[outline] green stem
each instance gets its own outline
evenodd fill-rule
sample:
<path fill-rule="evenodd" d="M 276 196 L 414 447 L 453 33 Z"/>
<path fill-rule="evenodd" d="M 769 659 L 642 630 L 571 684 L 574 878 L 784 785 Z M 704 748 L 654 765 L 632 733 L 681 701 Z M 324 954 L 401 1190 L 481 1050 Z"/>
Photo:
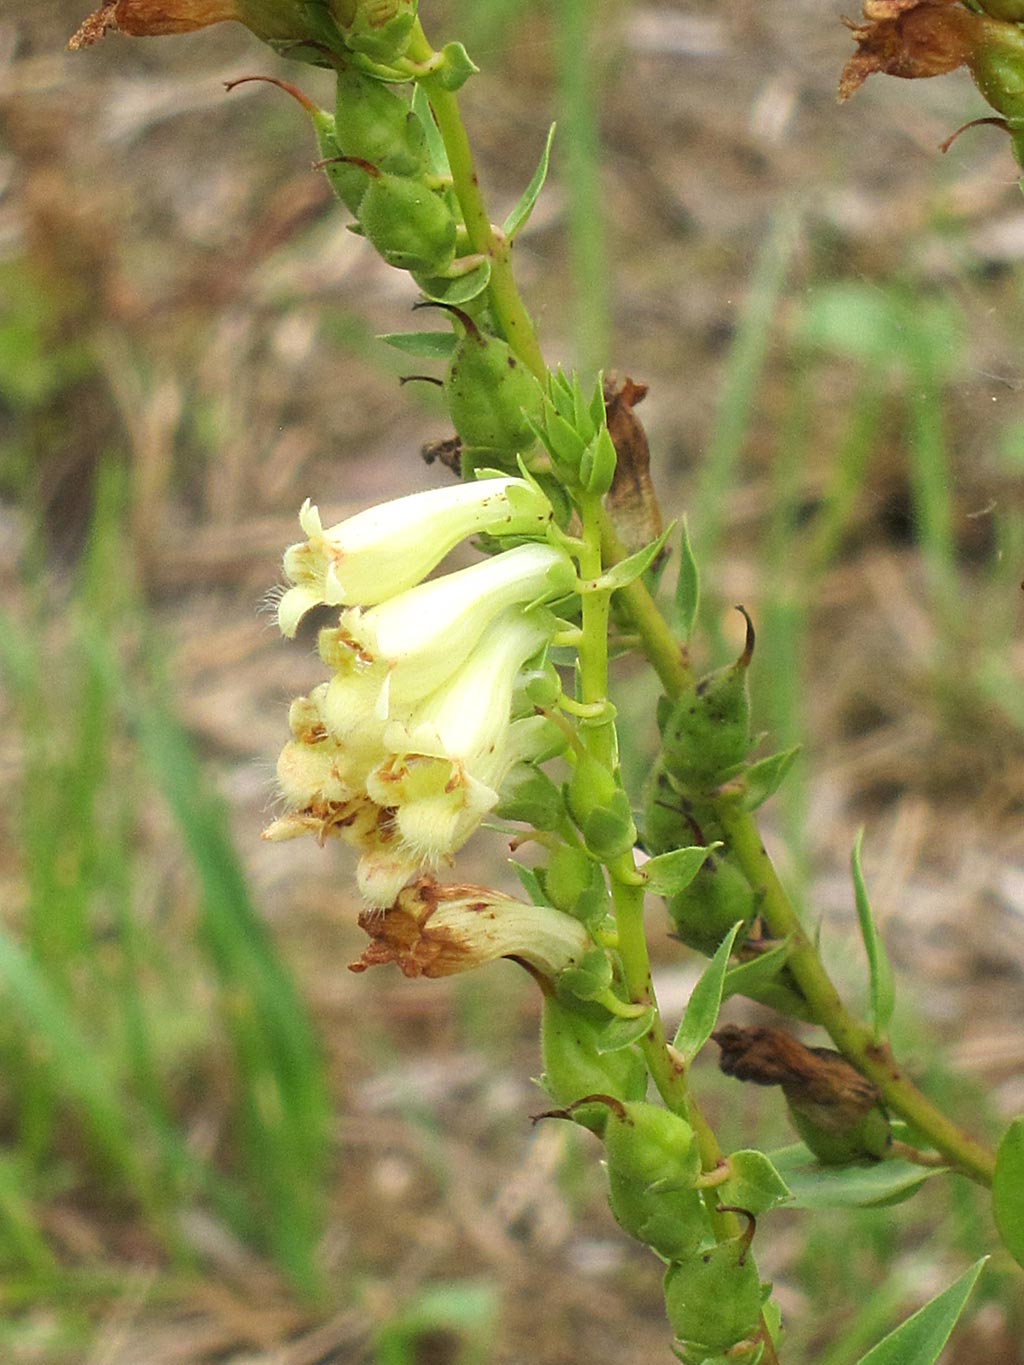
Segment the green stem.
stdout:
<path fill-rule="evenodd" d="M 987 1148 L 963 1132 L 914 1086 L 895 1060 L 888 1042 L 876 1043 L 873 1031 L 846 1010 L 813 944 L 804 929 L 764 847 L 755 820 L 735 797 L 721 797 L 714 805 L 730 847 L 752 888 L 761 896 L 761 914 L 773 937 L 790 940 L 791 949 L 786 963 L 801 988 L 816 1021 L 825 1028 L 846 1058 L 878 1087 L 889 1107 L 919 1130 L 949 1162 L 983 1185 L 991 1186 L 994 1169 L 994 1156 Z"/>
<path fill-rule="evenodd" d="M 460 113 L 457 96 L 443 87 L 436 78 L 428 75 L 421 80 L 445 146 L 454 185 L 471 246 L 476 253 L 490 258 L 491 272 L 488 293 L 493 314 L 510 347 L 538 378 L 544 380 L 547 371 L 531 320 L 520 297 L 511 268 L 511 243 L 495 230 L 489 219 L 475 170 L 468 138 Z M 418 22 L 407 54 L 414 62 L 426 63 L 435 55 Z"/>

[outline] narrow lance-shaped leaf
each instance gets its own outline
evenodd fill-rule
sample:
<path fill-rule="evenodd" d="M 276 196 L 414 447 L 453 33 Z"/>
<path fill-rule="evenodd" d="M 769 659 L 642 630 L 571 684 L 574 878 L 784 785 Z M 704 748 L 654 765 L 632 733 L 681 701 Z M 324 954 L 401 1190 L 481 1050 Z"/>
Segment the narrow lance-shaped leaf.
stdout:
<path fill-rule="evenodd" d="M 708 1041 L 715 1026 L 721 1005 L 723 985 L 733 944 L 738 933 L 743 926 L 743 921 L 739 921 L 731 928 L 699 980 L 692 993 L 673 1043 L 675 1049 L 688 1065 Z"/>
<path fill-rule="evenodd" d="M 773 1164 L 793 1194 L 795 1208 L 818 1209 L 885 1206 L 902 1202 L 913 1194 L 926 1182 L 941 1172 L 941 1168 L 923 1167 L 898 1158 L 875 1162 L 858 1162 L 845 1166 L 821 1166 L 805 1144 L 797 1143 L 769 1154 Z"/>
<path fill-rule="evenodd" d="M 449 360 L 455 348 L 456 338 L 452 332 L 405 332 L 380 334 L 378 339 L 394 349 L 419 358 L 443 360 Z"/>
<path fill-rule="evenodd" d="M 992 1189 L 994 1218 L 1002 1241 L 1019 1265 L 1024 1266 L 1024 1118 L 1018 1118 L 1010 1124 L 999 1145 Z"/>
<path fill-rule="evenodd" d="M 722 997 L 724 1000 L 736 995 L 758 990 L 772 982 L 785 965 L 790 951 L 790 943 L 788 939 L 771 950 L 729 969 L 724 977 Z"/>
<path fill-rule="evenodd" d="M 885 949 L 876 929 L 864 882 L 861 864 L 862 829 L 857 835 L 851 857 L 851 866 L 858 919 L 869 963 L 869 984 L 870 1004 L 876 1044 L 885 1035 L 892 1017 L 895 1001 L 895 989 L 891 969 Z"/>
<path fill-rule="evenodd" d="M 416 84 L 412 100 L 412 110 L 424 127 L 429 166 L 433 174 L 446 177 L 450 175 L 450 168 L 442 135 L 434 118 L 426 92 L 422 85 Z"/>
<path fill-rule="evenodd" d="M 682 520 L 682 532 L 679 555 L 679 566 L 675 590 L 674 610 L 676 628 L 683 642 L 689 642 L 699 610 L 700 594 L 699 572 L 690 541 L 686 516 Z"/>
<path fill-rule="evenodd" d="M 647 887 L 652 893 L 666 897 L 674 895 L 686 889 L 694 879 L 711 851 L 721 845 L 717 843 L 707 847 L 697 846 L 676 849 L 649 859 L 643 866 Z"/>
<path fill-rule="evenodd" d="M 744 794 L 743 805 L 746 810 L 756 810 L 776 792 L 790 771 L 802 747 L 798 745 L 771 755 L 751 765 L 743 775 Z"/>
<path fill-rule="evenodd" d="M 987 1258 L 983 1257 L 945 1290 L 926 1304 L 861 1358 L 857 1365 L 935 1365 L 952 1331 L 964 1308 Z"/>
<path fill-rule="evenodd" d="M 614 591 L 626 586 L 641 576 L 659 555 L 665 543 L 675 526 L 674 522 L 669 524 L 658 538 L 641 549 L 613 566 L 601 576 L 600 582 L 603 587 L 610 588 Z"/>
<path fill-rule="evenodd" d="M 511 242 L 528 221 L 545 182 L 549 166 L 550 154 L 556 126 L 553 122 L 549 129 L 544 148 L 538 165 L 528 185 L 517 203 L 507 216 L 502 226 L 502 230 L 506 238 Z"/>

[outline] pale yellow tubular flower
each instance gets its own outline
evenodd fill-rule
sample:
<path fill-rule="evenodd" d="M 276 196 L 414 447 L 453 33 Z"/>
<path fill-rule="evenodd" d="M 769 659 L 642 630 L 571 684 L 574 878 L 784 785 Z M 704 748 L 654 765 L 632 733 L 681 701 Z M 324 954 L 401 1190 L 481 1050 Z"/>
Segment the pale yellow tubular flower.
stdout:
<path fill-rule="evenodd" d="M 303 615 L 315 605 L 374 606 L 420 583 L 458 543 L 476 534 L 542 536 L 552 516 L 551 505 L 541 491 L 524 479 L 500 477 L 425 491 L 372 507 L 324 530 L 318 509 L 307 500 L 300 513 L 300 526 L 308 539 L 287 549 L 284 559 L 284 575 L 292 585 L 284 594 L 278 606 L 279 626 L 285 635 L 292 638 Z"/>
<path fill-rule="evenodd" d="M 472 654 L 487 626 L 505 611 L 571 593 L 576 581 L 572 562 L 562 550 L 543 544 L 525 544 L 501 553 L 458 572 L 434 579 L 368 610 L 353 609 L 342 614 L 342 629 L 361 659 L 385 664 L 388 670 L 387 692 L 380 709 L 386 715 L 401 715 L 410 706 L 439 690 Z"/>
<path fill-rule="evenodd" d="M 510 767 L 523 758 L 524 730 L 513 736 L 510 709 L 516 676 L 523 663 L 547 644 L 555 622 L 548 612 L 508 612 L 493 622 L 464 666 L 440 691 L 413 710 L 405 720 L 392 722 L 385 730 L 384 744 L 393 754 L 367 777 L 367 793 L 379 804 L 394 808 L 394 818 L 403 846 L 424 866 L 434 866 L 452 857 L 498 802 L 500 784 Z"/>

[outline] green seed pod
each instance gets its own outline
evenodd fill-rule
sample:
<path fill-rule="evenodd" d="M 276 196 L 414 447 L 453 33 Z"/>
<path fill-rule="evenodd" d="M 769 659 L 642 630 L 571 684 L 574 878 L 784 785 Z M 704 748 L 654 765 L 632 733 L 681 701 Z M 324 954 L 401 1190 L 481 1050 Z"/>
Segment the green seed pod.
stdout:
<path fill-rule="evenodd" d="M 544 1069 L 543 1086 L 557 1103 L 567 1107 L 588 1096 L 598 1094 L 624 1101 L 640 1099 L 646 1089 L 647 1075 L 643 1060 L 634 1047 L 599 1054 L 597 1047 L 602 1023 L 584 1012 L 585 1007 L 568 1007 L 553 997 L 546 997 L 543 1004 L 541 1042 Z M 605 1103 L 596 1103 L 573 1110 L 572 1118 L 600 1135 L 606 1126 L 608 1108 Z"/>
<path fill-rule="evenodd" d="M 420 176 L 427 170 L 425 131 L 420 120 L 407 103 L 379 82 L 349 67 L 344 67 L 337 72 L 335 138 L 346 156 L 371 163 L 381 171 L 403 176 Z"/>
<path fill-rule="evenodd" d="M 862 1118 L 848 1126 L 844 1126 L 838 1111 L 830 1107 L 815 1106 L 809 1113 L 809 1106 L 793 1102 L 787 1094 L 787 1104 L 792 1122 L 801 1138 L 822 1165 L 845 1165 L 858 1161 L 883 1159 L 892 1141 L 891 1127 L 888 1118 L 880 1108 L 874 1106 Z"/>
<path fill-rule="evenodd" d="M 684 1119 L 659 1106 L 640 1102 L 609 1106 L 609 1114 L 604 1133 L 608 1172 L 610 1207 L 617 1221 L 629 1234 L 651 1248 L 668 1261 L 681 1260 L 693 1255 L 711 1233 L 703 1200 L 694 1183 L 700 1173 L 700 1159 L 691 1127 Z"/>
<path fill-rule="evenodd" d="M 710 1237 L 710 1226 L 702 1197 L 698 1190 L 673 1187 L 647 1187 L 620 1174 L 608 1166 L 608 1189 L 609 1207 L 619 1226 L 632 1237 L 654 1251 L 666 1261 L 681 1261 L 693 1256 Z"/>
<path fill-rule="evenodd" d="M 420 181 L 379 170 L 368 162 L 355 158 L 344 159 L 361 168 L 370 179 L 360 207 L 359 223 L 364 234 L 385 261 L 394 267 L 409 271 L 427 269 L 438 272 L 447 268 L 454 258 L 456 239 L 455 219 L 446 201 L 439 193 Z"/>
<path fill-rule="evenodd" d="M 708 675 L 680 697 L 667 716 L 663 730 L 663 762 L 668 772 L 683 786 L 698 792 L 711 790 L 727 779 L 744 759 L 751 745 L 747 673 L 755 643 L 753 626 L 745 610 L 740 606 L 747 627 L 745 647 L 735 663 Z"/>
<path fill-rule="evenodd" d="M 750 1234 L 718 1243 L 688 1259 L 670 1266 L 665 1276 L 664 1287 L 667 1314 L 676 1337 L 682 1343 L 691 1343 L 711 1355 L 726 1351 L 756 1334 L 759 1327 L 762 1294 L 757 1269 L 749 1250 Z"/>
<path fill-rule="evenodd" d="M 709 956 L 713 955 L 732 926 L 740 920 L 749 926 L 757 913 L 758 899 L 743 874 L 728 855 L 713 852 L 709 855 L 691 883 L 667 901 L 667 908 L 678 938 L 687 945 Z M 745 934 L 741 931 L 739 942 Z"/>
<path fill-rule="evenodd" d="M 536 377 L 520 362 L 505 341 L 482 331 L 468 313 L 451 305 L 432 302 L 419 305 L 442 307 L 456 318 L 463 333 L 456 344 L 445 379 L 445 389 L 451 417 L 464 447 L 484 449 L 495 452 L 509 462 L 536 444 L 531 422 L 539 420 L 543 404 L 543 391 Z"/>
<path fill-rule="evenodd" d="M 601 861 L 606 862 L 628 851 L 636 844 L 637 834 L 628 797 L 607 768 L 589 755 L 584 753 L 578 760 L 567 790 L 567 798 L 570 811 L 590 852 Z"/>

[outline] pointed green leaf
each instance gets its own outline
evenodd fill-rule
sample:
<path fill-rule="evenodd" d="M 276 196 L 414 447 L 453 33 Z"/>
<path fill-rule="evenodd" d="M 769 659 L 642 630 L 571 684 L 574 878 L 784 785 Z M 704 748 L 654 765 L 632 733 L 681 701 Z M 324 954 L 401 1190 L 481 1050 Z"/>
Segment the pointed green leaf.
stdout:
<path fill-rule="evenodd" d="M 734 941 L 744 922 L 739 921 L 731 928 L 699 980 L 692 993 L 673 1043 L 676 1050 L 688 1065 L 705 1045 L 715 1026 L 721 1005 L 723 983 Z"/>
<path fill-rule="evenodd" d="M 768 1156 L 757 1150 L 742 1150 L 731 1154 L 728 1159 L 730 1177 L 719 1189 L 722 1203 L 747 1210 L 756 1217 L 793 1200 L 792 1193 Z"/>
<path fill-rule="evenodd" d="M 531 180 L 517 203 L 506 218 L 502 226 L 503 235 L 511 242 L 526 223 L 527 223 L 545 182 L 548 171 L 551 149 L 556 126 L 553 122 L 550 127 L 540 160 Z"/>
<path fill-rule="evenodd" d="M 640 1040 L 648 1031 L 655 1017 L 655 1011 L 653 1006 L 634 1018 L 614 1018 L 598 1032 L 595 1038 L 595 1047 L 598 1054 L 602 1055 L 622 1050 Z"/>
<path fill-rule="evenodd" d="M 689 537 L 687 521 L 685 515 L 682 520 L 682 531 L 679 568 L 676 583 L 674 607 L 674 624 L 683 642 L 689 642 L 699 609 L 700 594 L 699 573 Z"/>
<path fill-rule="evenodd" d="M 457 92 L 471 76 L 478 73 L 479 69 L 469 56 L 462 42 L 453 41 L 444 45 L 441 51 L 441 61 L 432 72 L 431 80 L 436 80 L 447 92 Z"/>
<path fill-rule="evenodd" d="M 697 846 L 676 849 L 649 859 L 644 865 L 642 870 L 647 882 L 647 887 L 653 894 L 668 897 L 683 891 L 693 881 L 712 849 L 721 845 L 715 844 L 707 847 Z"/>
<path fill-rule="evenodd" d="M 468 272 L 454 277 L 413 275 L 416 284 L 422 293 L 432 301 L 460 305 L 471 301 L 486 289 L 490 281 L 491 267 L 489 259 L 485 259 Z"/>
<path fill-rule="evenodd" d="M 794 1207 L 814 1209 L 884 1206 L 901 1202 L 912 1195 L 927 1181 L 940 1173 L 943 1168 L 924 1167 L 899 1159 L 871 1162 L 860 1162 L 845 1166 L 821 1166 L 803 1142 L 770 1153 L 771 1161 L 794 1195 Z"/>
<path fill-rule="evenodd" d="M 412 100 L 412 109 L 423 125 L 425 132 L 429 167 L 432 173 L 439 176 L 450 176 L 450 168 L 442 135 L 434 118 L 426 92 L 422 85 L 416 84 Z"/>
<path fill-rule="evenodd" d="M 609 587 L 614 591 L 626 586 L 641 576 L 660 553 L 666 541 L 674 529 L 675 522 L 669 524 L 657 539 L 613 566 L 601 576 L 599 582 L 602 587 Z"/>
<path fill-rule="evenodd" d="M 1024 1267 L 1024 1118 L 1018 1118 L 1010 1124 L 999 1145 L 992 1189 L 995 1222 L 1003 1243 L 1017 1262 Z"/>
<path fill-rule="evenodd" d="M 606 426 L 602 426 L 593 440 L 588 444 L 580 464 L 580 482 L 587 493 L 602 496 L 610 490 L 614 479 L 617 462 L 617 454 L 609 432 Z"/>
<path fill-rule="evenodd" d="M 771 755 L 751 765 L 746 770 L 743 776 L 745 792 L 742 804 L 746 810 L 756 810 L 777 791 L 792 767 L 802 747 L 798 745 L 791 748 Z"/>
<path fill-rule="evenodd" d="M 723 985 L 723 1000 L 736 995 L 744 995 L 753 990 L 760 990 L 772 982 L 785 965 L 790 949 L 790 943 L 788 939 L 771 950 L 729 969 L 726 974 Z"/>
<path fill-rule="evenodd" d="M 453 352 L 456 342 L 454 334 L 450 332 L 408 332 L 380 334 L 377 339 L 401 352 L 420 358 L 440 360 L 448 360 Z"/>
<path fill-rule="evenodd" d="M 935 1365 L 968 1300 L 987 1258 L 982 1257 L 949 1287 L 927 1303 L 861 1358 L 857 1365 Z"/>
<path fill-rule="evenodd" d="M 851 865 L 858 919 L 868 958 L 870 1004 L 876 1044 L 885 1036 L 892 1017 L 895 1001 L 895 988 L 891 970 L 885 949 L 876 929 L 866 891 L 861 866 L 861 846 L 864 833 L 861 829 L 855 841 L 851 858 Z"/>

